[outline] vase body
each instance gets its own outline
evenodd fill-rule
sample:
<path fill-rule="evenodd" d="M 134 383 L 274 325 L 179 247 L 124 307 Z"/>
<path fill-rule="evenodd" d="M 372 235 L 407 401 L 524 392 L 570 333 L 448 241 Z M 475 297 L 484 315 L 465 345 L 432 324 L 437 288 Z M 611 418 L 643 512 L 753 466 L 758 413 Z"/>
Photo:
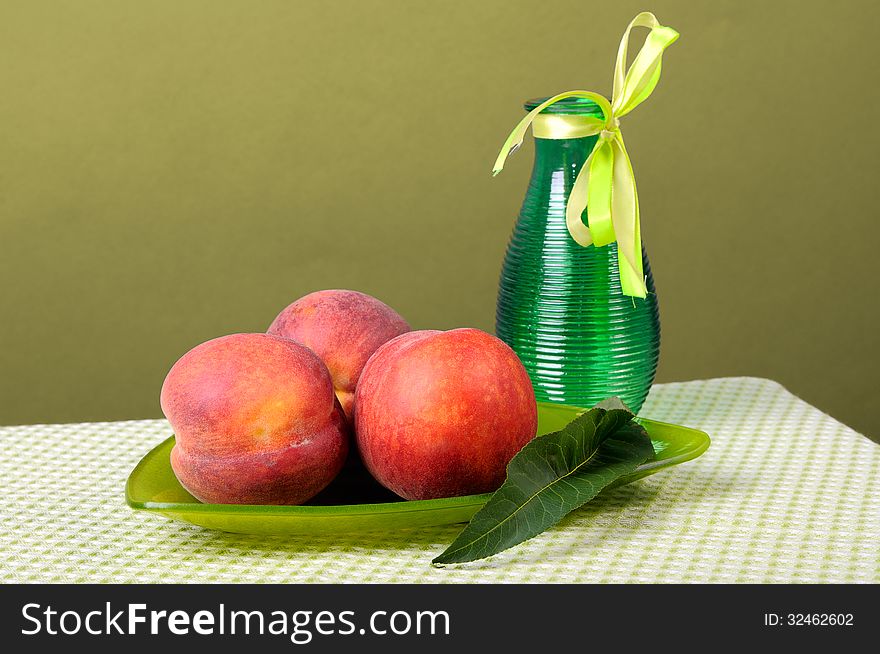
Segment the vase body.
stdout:
<path fill-rule="evenodd" d="M 647 256 L 642 252 L 648 292 L 646 299 L 623 296 L 618 271 L 617 244 L 582 247 L 572 239 L 566 227 L 565 208 L 571 188 L 597 138 L 596 136 L 562 139 L 536 138 L 534 167 L 522 207 L 510 240 L 502 268 L 496 315 L 496 334 L 515 350 L 529 374 L 538 400 L 589 408 L 610 396 L 618 396 L 634 413 L 640 409 L 653 382 L 659 357 L 660 329 L 657 298 Z"/>

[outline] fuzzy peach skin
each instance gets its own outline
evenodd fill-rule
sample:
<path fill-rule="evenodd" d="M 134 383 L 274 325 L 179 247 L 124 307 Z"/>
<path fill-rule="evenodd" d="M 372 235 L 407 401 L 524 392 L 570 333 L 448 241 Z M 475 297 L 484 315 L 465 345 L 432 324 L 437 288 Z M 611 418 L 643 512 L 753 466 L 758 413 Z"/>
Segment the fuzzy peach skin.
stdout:
<path fill-rule="evenodd" d="M 379 482 L 405 499 L 429 499 L 494 491 L 503 483 L 510 459 L 535 436 L 537 428 L 537 406 L 530 379 L 515 353 L 499 339 L 480 330 L 466 328 L 443 332 L 430 330 L 409 332 L 380 347 L 364 367 L 356 393 L 354 422 L 357 445 L 366 467 Z"/>
<path fill-rule="evenodd" d="M 297 300 L 284 309 L 275 319 L 269 328 L 268 333 L 286 337 L 308 346 L 324 361 L 331 373 L 336 394 L 347 416 L 351 418 L 356 386 L 364 365 L 377 348 L 393 338 L 410 331 L 409 325 L 395 310 L 373 297 L 359 292 L 347 290 L 325 290 L 312 293 Z"/>
<path fill-rule="evenodd" d="M 340 471 L 348 451 L 349 428 L 334 393 L 329 372 L 321 360 L 306 347 L 284 338 L 263 334 L 236 334 L 210 340 L 192 349 L 174 364 L 163 383 L 160 404 L 177 437 L 171 453 L 171 465 L 180 483 L 199 500 L 210 503 L 263 504 L 301 504 L 326 487 Z"/>

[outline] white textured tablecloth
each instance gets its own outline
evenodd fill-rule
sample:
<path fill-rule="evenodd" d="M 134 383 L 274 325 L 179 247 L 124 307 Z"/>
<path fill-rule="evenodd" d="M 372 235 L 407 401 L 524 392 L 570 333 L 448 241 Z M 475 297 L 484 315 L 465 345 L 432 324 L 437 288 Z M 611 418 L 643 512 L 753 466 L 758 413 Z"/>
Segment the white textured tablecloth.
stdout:
<path fill-rule="evenodd" d="M 880 447 L 766 379 L 727 378 L 655 386 L 641 413 L 648 418 L 700 428 L 710 434 L 713 446 L 700 458 L 604 494 L 541 536 L 485 561 L 436 569 L 429 562 L 453 540 L 460 527 L 453 526 L 343 539 L 339 537 L 299 540 L 223 534 L 129 509 L 122 499 L 126 477 L 142 455 L 171 433 L 165 420 L 0 427 L 0 478 L 2 482 L 2 530 L 0 534 L 0 580 L 7 582 L 774 582 L 879 582 L 880 574 Z"/>

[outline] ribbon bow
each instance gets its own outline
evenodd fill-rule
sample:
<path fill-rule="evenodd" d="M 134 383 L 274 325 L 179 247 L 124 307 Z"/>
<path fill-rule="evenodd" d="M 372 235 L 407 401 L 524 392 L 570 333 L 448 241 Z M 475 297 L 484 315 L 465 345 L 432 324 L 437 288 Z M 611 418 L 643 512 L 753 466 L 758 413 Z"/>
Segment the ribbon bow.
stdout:
<path fill-rule="evenodd" d="M 571 190 L 566 208 L 566 225 L 573 239 L 582 246 L 602 246 L 617 241 L 619 267 L 622 292 L 627 296 L 645 298 L 647 293 L 642 261 L 638 199 L 634 175 L 620 130 L 619 120 L 648 98 L 660 79 L 662 52 L 680 36 L 674 29 L 661 25 L 651 12 L 642 12 L 632 20 L 623 35 L 618 51 L 615 69 L 612 100 L 591 91 L 574 90 L 555 95 L 533 109 L 516 127 L 505 142 L 493 168 L 493 175 L 500 173 L 508 156 L 520 147 L 527 129 L 544 109 L 561 100 L 574 97 L 592 100 L 600 107 L 603 117 L 587 115 L 547 115 L 547 119 L 557 119 L 542 124 L 542 135 L 552 138 L 570 138 L 599 135 L 592 151 L 579 172 Z M 635 26 L 651 29 L 629 69 L 625 71 L 630 33 Z M 586 208 L 588 226 L 580 219 Z"/>

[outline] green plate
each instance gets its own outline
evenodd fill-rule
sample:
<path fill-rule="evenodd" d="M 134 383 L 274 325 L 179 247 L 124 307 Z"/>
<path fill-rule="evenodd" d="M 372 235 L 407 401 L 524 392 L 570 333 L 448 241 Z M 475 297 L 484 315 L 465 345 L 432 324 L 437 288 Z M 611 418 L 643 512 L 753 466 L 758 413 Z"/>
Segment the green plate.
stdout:
<path fill-rule="evenodd" d="M 350 463 L 330 486 L 306 505 L 292 506 L 205 504 L 198 501 L 180 485 L 170 466 L 170 452 L 174 444 L 173 436 L 150 451 L 131 472 L 126 487 L 126 502 L 134 509 L 149 511 L 211 529 L 248 534 L 307 535 L 356 533 L 372 530 L 386 531 L 467 522 L 492 494 L 486 494 L 428 500 L 405 501 L 383 488 L 356 462 Z M 626 484 L 671 466 L 696 458 L 708 448 L 710 441 L 707 434 L 694 429 L 638 418 L 651 437 L 656 455 L 655 460 L 645 463 L 632 473 L 617 480 L 613 486 Z M 561 405 L 538 403 L 539 435 L 562 429 L 584 409 Z"/>

